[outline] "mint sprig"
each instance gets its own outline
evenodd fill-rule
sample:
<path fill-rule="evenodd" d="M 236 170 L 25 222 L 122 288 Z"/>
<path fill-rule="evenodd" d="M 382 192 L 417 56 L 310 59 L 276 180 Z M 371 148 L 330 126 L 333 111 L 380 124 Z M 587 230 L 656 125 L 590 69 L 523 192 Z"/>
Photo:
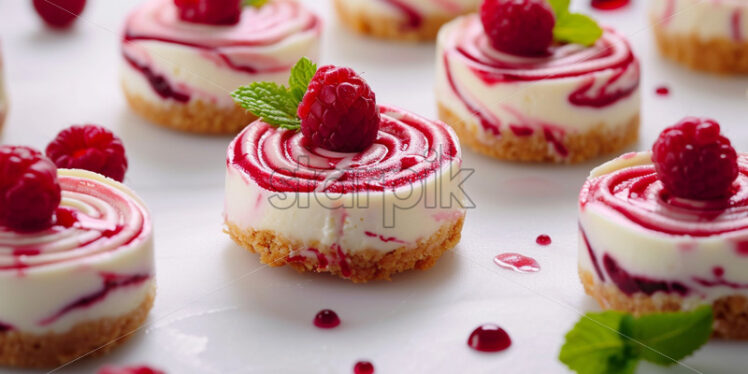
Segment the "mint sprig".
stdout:
<path fill-rule="evenodd" d="M 663 366 L 672 365 L 690 355 L 708 341 L 712 333 L 713 317 L 711 306 L 705 306 L 688 312 L 681 312 L 652 314 L 636 318 L 626 313 L 614 311 L 599 313 L 588 313 L 567 333 L 565 342 L 558 358 L 571 369 L 579 374 L 632 374 L 641 359 Z"/>
<path fill-rule="evenodd" d="M 307 58 L 302 58 L 291 70 L 288 88 L 273 82 L 255 82 L 237 89 L 230 94 L 238 104 L 270 125 L 291 130 L 299 130 L 301 122 L 297 114 L 298 108 L 317 69 L 317 65 Z"/>
<path fill-rule="evenodd" d="M 257 8 L 259 8 L 265 5 L 269 0 L 243 0 L 242 3 L 243 6 L 249 6 Z"/>
<path fill-rule="evenodd" d="M 553 32 L 554 40 L 567 43 L 574 43 L 589 46 L 593 45 L 603 34 L 602 28 L 591 18 L 585 15 L 577 13 L 569 13 L 570 0 L 548 0 L 557 20 Z"/>

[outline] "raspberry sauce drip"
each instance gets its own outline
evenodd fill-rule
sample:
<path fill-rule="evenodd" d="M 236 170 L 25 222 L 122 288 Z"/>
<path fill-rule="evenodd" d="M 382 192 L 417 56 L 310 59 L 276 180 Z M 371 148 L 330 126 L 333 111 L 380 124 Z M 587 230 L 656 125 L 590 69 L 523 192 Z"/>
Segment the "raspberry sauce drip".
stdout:
<path fill-rule="evenodd" d="M 670 89 L 666 86 L 662 85 L 664 86 L 659 86 L 655 89 L 655 93 L 659 96 L 669 96 L 670 92 Z"/>
<path fill-rule="evenodd" d="M 631 0 L 591 0 L 591 6 L 596 9 L 601 10 L 613 10 L 621 8 L 627 6 Z"/>
<path fill-rule="evenodd" d="M 341 321 L 338 316 L 335 312 L 329 309 L 324 309 L 317 313 L 314 319 L 314 326 L 324 329 L 329 329 L 334 328 L 340 325 Z"/>
<path fill-rule="evenodd" d="M 354 371 L 353 369 L 354 374 L 372 374 L 376 371 L 372 363 L 368 361 L 358 361 L 354 366 Z"/>
<path fill-rule="evenodd" d="M 631 274 L 626 270 L 619 266 L 618 262 L 606 253 L 603 257 L 603 266 L 610 279 L 615 283 L 622 292 L 630 296 L 636 293 L 640 292 L 650 296 L 657 292 L 671 293 L 675 293 L 681 296 L 686 296 L 691 290 L 681 282 L 673 281 L 661 280 L 643 276 Z"/>
<path fill-rule="evenodd" d="M 55 322 L 69 313 L 75 310 L 89 307 L 107 298 L 110 293 L 122 288 L 139 285 L 151 278 L 150 275 L 144 274 L 127 275 L 109 274 L 101 274 L 102 280 L 102 287 L 98 290 L 83 296 L 67 305 L 57 312 L 50 316 L 38 322 L 39 326 L 45 326 Z"/>
<path fill-rule="evenodd" d="M 156 73 L 146 65 L 140 64 L 133 59 L 126 55 L 123 57 L 131 67 L 141 73 L 149 83 L 152 89 L 163 99 L 172 99 L 178 102 L 185 103 L 190 100 L 190 95 L 186 93 L 178 92 L 164 76 Z"/>
<path fill-rule="evenodd" d="M 495 256 L 494 260 L 495 264 L 502 268 L 522 273 L 531 273 L 540 271 L 540 266 L 535 259 L 516 253 L 506 253 Z"/>
<path fill-rule="evenodd" d="M 551 244 L 552 242 L 551 236 L 543 234 L 541 235 L 539 235 L 536 239 L 536 243 L 539 245 L 543 246 L 547 246 Z"/>
<path fill-rule="evenodd" d="M 727 199 L 707 200 L 692 200 L 674 197 L 667 192 L 657 177 L 654 165 L 648 164 L 623 168 L 587 181 L 580 195 L 580 207 L 583 211 L 589 204 L 602 205 L 619 213 L 632 223 L 651 230 L 672 235 L 687 235 L 695 237 L 704 237 L 740 231 L 748 229 L 748 159 L 746 155 L 738 155 L 739 175 L 733 185 L 735 193 Z"/>
<path fill-rule="evenodd" d="M 0 227 L 0 271 L 26 269 L 31 267 L 44 266 L 65 262 L 82 261 L 87 257 L 101 255 L 110 251 L 115 251 L 150 236 L 150 225 L 148 215 L 144 207 L 129 194 L 110 185 L 90 179 L 60 174 L 58 178 L 62 191 L 63 201 L 61 206 L 57 209 L 55 221 L 51 227 L 42 231 L 30 233 L 19 233 Z M 80 210 L 80 207 L 87 207 L 88 211 Z"/>
<path fill-rule="evenodd" d="M 344 193 L 367 191 L 383 191 L 407 185 L 428 178 L 450 163 L 459 161 L 458 141 L 455 134 L 443 124 L 430 121 L 406 111 L 380 105 L 382 119 L 378 136 L 373 145 L 363 152 L 355 153 L 338 153 L 311 146 L 301 133 L 277 129 L 261 121 L 247 127 L 229 146 L 227 159 L 230 165 L 251 177 L 261 187 L 274 192 L 321 192 Z"/>
<path fill-rule="evenodd" d="M 511 338 L 505 330 L 494 324 L 484 324 L 475 329 L 470 336 L 467 343 L 471 348 L 481 352 L 499 352 L 505 350 L 511 346 Z"/>

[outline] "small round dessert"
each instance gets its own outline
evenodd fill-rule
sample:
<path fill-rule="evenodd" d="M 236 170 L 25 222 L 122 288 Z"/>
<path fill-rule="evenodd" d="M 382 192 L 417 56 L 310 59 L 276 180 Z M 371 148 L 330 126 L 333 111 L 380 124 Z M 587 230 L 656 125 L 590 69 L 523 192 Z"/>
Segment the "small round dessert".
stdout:
<path fill-rule="evenodd" d="M 493 47 L 478 15 L 469 15 L 455 20 L 443 27 L 438 38 L 436 96 L 440 118 L 456 130 L 462 142 L 481 153 L 504 160 L 543 162 L 579 162 L 604 154 L 620 150 L 636 141 L 638 137 L 640 102 L 639 82 L 640 70 L 638 61 L 624 37 L 607 28 L 594 45 L 587 47 L 577 44 L 557 43 L 550 46 L 547 53 L 537 56 L 520 56 L 500 51 Z"/>
<path fill-rule="evenodd" d="M 701 200 L 679 198 L 669 193 L 658 178 L 650 152 L 626 154 L 593 170 L 579 197 L 579 270 L 586 292 L 597 300 L 603 308 L 629 311 L 638 314 L 689 309 L 705 304 L 713 304 L 715 319 L 714 334 L 718 337 L 748 340 L 748 226 L 748 154 L 739 155 L 739 175 L 733 186 L 736 191 L 729 199 Z"/>
<path fill-rule="evenodd" d="M 125 342 L 144 322 L 153 303 L 155 292 L 152 226 L 148 211 L 136 195 L 118 182 L 88 171 L 60 169 L 57 174 L 63 197 L 50 227 L 39 231 L 20 231 L 0 226 L 0 300 L 4 300 L 0 305 L 0 364 L 23 367 L 54 367 L 89 354 L 100 356 Z"/>
<path fill-rule="evenodd" d="M 318 56 L 321 28 L 321 19 L 294 0 L 273 0 L 260 8 L 243 7 L 235 24 L 207 24 L 183 20 L 173 0 L 148 0 L 128 17 L 125 27 L 122 48 L 123 52 L 122 85 L 130 106 L 143 117 L 157 124 L 184 131 L 200 133 L 236 133 L 256 118 L 235 104 L 229 94 L 237 86 L 257 81 L 288 82 L 290 68 L 302 55 L 314 59 Z M 225 2 L 208 2 L 217 5 Z"/>
<path fill-rule="evenodd" d="M 476 10 L 482 0 L 334 0 L 334 4 L 340 20 L 347 27 L 357 32 L 381 38 L 409 41 L 429 41 L 435 38 L 441 26 L 456 17 Z"/>
<path fill-rule="evenodd" d="M 658 48 L 663 56 L 694 69 L 719 73 L 748 73 L 748 4 L 743 0 L 652 0 L 650 15 Z"/>
<path fill-rule="evenodd" d="M 412 269 L 430 268 L 444 252 L 454 247 L 459 240 L 465 212 L 459 178 L 454 178 L 461 164 L 461 155 L 457 137 L 449 127 L 397 108 L 380 106 L 379 132 L 373 145 L 360 152 L 342 153 L 315 147 L 302 133 L 273 127 L 262 121 L 253 122 L 229 146 L 227 158 L 225 217 L 227 231 L 236 242 L 250 251 L 261 254 L 261 261 L 271 266 L 289 265 L 300 271 L 328 272 L 358 282 L 390 278 L 393 274 Z"/>

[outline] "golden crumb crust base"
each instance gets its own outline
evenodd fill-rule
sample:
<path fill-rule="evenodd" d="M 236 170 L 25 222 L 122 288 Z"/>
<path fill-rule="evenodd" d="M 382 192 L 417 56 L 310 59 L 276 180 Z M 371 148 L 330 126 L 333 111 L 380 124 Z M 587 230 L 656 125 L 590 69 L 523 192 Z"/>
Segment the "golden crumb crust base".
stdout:
<path fill-rule="evenodd" d="M 119 317 L 107 318 L 79 323 L 67 332 L 61 334 L 53 333 L 39 335 L 15 331 L 0 333 L 0 365 L 29 368 L 53 368 L 72 361 L 83 356 L 94 357 L 103 355 L 118 347 L 128 340 L 139 327 L 144 323 L 153 304 L 155 296 L 155 284 L 140 305 L 133 310 Z"/>
<path fill-rule="evenodd" d="M 237 133 L 258 118 L 237 105 L 230 109 L 224 108 L 198 100 L 192 100 L 184 104 L 174 102 L 168 105 L 156 104 L 123 88 L 126 97 L 131 109 L 149 121 L 168 128 L 184 132 L 216 135 Z"/>
<path fill-rule="evenodd" d="M 665 32 L 664 27 L 657 22 L 653 22 L 654 33 L 658 48 L 661 54 L 666 57 L 693 69 L 723 74 L 748 74 L 748 42 L 736 42 L 726 38 L 703 40 L 696 35 L 672 35 Z"/>
<path fill-rule="evenodd" d="M 310 247 L 316 248 L 319 252 L 331 258 L 337 258 L 337 252 L 335 248 L 314 243 L 310 246 L 297 241 L 291 240 L 272 231 L 260 231 L 249 229 L 241 229 L 230 222 L 226 222 L 227 232 L 236 243 L 251 252 L 259 254 L 261 262 L 272 267 L 288 265 L 300 272 L 325 272 L 345 278 L 357 283 L 363 283 L 375 280 L 389 280 L 394 274 L 413 269 L 425 270 L 433 266 L 443 253 L 453 248 L 460 240 L 464 217 L 456 221 L 444 225 L 435 233 L 429 237 L 418 241 L 415 247 L 402 247 L 385 253 L 375 249 L 361 250 L 351 254 L 346 254 L 347 263 L 350 270 L 349 276 L 344 276 L 339 261 L 329 261 L 327 267 L 319 269 L 317 258 L 310 258 L 303 262 L 289 262 L 288 259 L 294 251 L 304 250 Z"/>
<path fill-rule="evenodd" d="M 673 312 L 683 310 L 683 298 L 679 295 L 659 293 L 649 296 L 643 293 L 639 293 L 629 296 L 620 291 L 615 285 L 598 282 L 593 273 L 579 268 L 579 274 L 586 293 L 596 299 L 601 307 L 606 310 L 612 309 L 624 311 L 639 315 L 656 312 Z M 733 295 L 720 298 L 713 303 L 714 323 L 713 337 L 725 339 L 748 340 L 748 298 L 741 295 Z"/>
<path fill-rule="evenodd" d="M 621 124 L 601 124 L 584 133 L 567 133 L 561 141 L 568 151 L 568 157 L 561 157 L 550 145 L 542 131 L 535 131 L 532 135 L 519 137 L 510 131 L 503 131 L 499 137 L 495 137 L 490 142 L 486 142 L 486 137 L 480 129 L 479 125 L 470 126 L 465 120 L 459 117 L 442 104 L 438 103 L 439 118 L 453 128 L 457 134 L 461 143 L 482 154 L 499 159 L 512 161 L 535 162 L 576 163 L 591 159 L 601 155 L 617 152 L 637 141 L 640 122 L 638 114 Z"/>
<path fill-rule="evenodd" d="M 343 3 L 348 0 L 334 0 L 334 7 L 342 24 L 348 28 L 358 33 L 379 38 L 392 40 L 413 42 L 434 41 L 441 26 L 447 23 L 460 15 L 448 16 L 437 16 L 425 17 L 422 24 L 417 28 L 412 28 L 405 25 L 402 17 L 391 17 L 368 14 L 367 12 L 351 10 Z"/>

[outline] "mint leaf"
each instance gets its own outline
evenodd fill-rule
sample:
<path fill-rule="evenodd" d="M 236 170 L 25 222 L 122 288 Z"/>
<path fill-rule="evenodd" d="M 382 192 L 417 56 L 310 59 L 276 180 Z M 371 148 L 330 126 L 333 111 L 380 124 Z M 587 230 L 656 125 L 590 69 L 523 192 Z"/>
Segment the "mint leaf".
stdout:
<path fill-rule="evenodd" d="M 567 333 L 565 342 L 558 358 L 571 369 L 580 374 L 599 374 L 603 373 L 632 374 L 641 358 L 656 364 L 666 366 L 671 365 L 688 356 L 708 341 L 712 333 L 713 323 L 713 312 L 711 306 L 704 306 L 689 312 L 657 313 L 635 318 L 626 313 L 614 311 L 599 313 L 588 313 Z"/>
<path fill-rule="evenodd" d="M 234 91 L 231 95 L 238 104 L 269 124 L 283 128 L 294 130 L 300 129 L 300 120 L 297 115 L 298 103 L 288 90 L 288 89 L 275 83 L 269 82 L 255 82 L 247 86 L 243 86 Z"/>
<path fill-rule="evenodd" d="M 621 335 L 631 331 L 634 318 L 622 312 L 608 311 L 601 313 L 587 313 L 566 336 L 566 340 L 560 352 L 559 359 L 571 369 L 581 374 L 596 374 L 600 373 L 623 374 L 632 374 L 637 366 L 636 352 L 632 347 L 629 341 Z"/>
<path fill-rule="evenodd" d="M 307 58 L 304 57 L 298 61 L 296 65 L 292 68 L 289 80 L 289 87 L 291 94 L 297 101 L 297 105 L 301 102 L 306 92 L 311 81 L 317 70 L 317 65 Z"/>
<path fill-rule="evenodd" d="M 257 8 L 259 8 L 265 5 L 268 1 L 269 0 L 243 0 L 242 3 L 243 6 L 251 6 Z"/>
<path fill-rule="evenodd" d="M 557 19 L 561 18 L 561 17 L 567 13 L 568 13 L 568 9 L 570 4 L 570 0 L 548 0 L 549 3 Z"/>
<path fill-rule="evenodd" d="M 636 319 L 632 335 L 634 339 L 642 344 L 638 349 L 642 358 L 648 361 L 661 365 L 672 365 L 690 355 L 708 341 L 712 333 L 713 319 L 713 312 L 711 306 L 704 306 L 689 312 L 666 313 L 646 315 Z"/>
<path fill-rule="evenodd" d="M 585 15 L 573 13 L 568 13 L 556 18 L 556 24 L 553 30 L 553 34 L 555 41 L 580 44 L 586 46 L 591 46 L 602 36 L 603 32 L 602 28 L 591 18 Z"/>

